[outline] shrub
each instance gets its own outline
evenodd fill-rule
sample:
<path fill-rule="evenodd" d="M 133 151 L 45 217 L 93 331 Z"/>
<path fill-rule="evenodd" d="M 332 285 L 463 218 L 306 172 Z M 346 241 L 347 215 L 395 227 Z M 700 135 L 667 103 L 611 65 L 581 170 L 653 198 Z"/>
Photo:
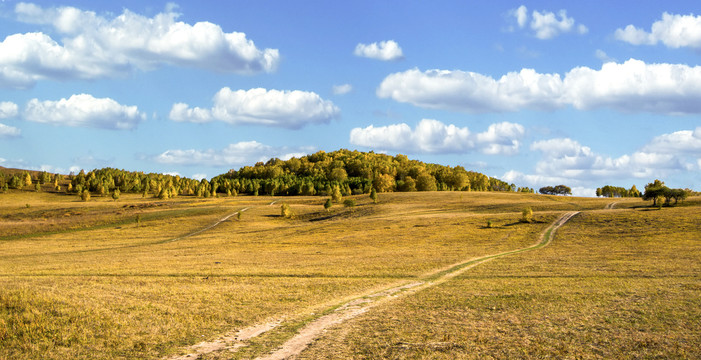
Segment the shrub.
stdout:
<path fill-rule="evenodd" d="M 344 207 L 355 207 L 356 205 L 356 203 L 354 199 L 345 199 L 343 203 Z"/>
<path fill-rule="evenodd" d="M 526 207 L 522 212 L 522 216 L 520 220 L 520 222 L 525 223 L 529 223 L 533 221 L 533 212 L 531 208 L 530 207 Z"/>
<path fill-rule="evenodd" d="M 83 190 L 80 196 L 83 202 L 84 201 L 89 201 L 91 196 L 89 191 L 86 189 L 84 190 Z"/>
<path fill-rule="evenodd" d="M 324 208 L 326 211 L 330 211 L 329 210 L 333 205 L 331 198 L 328 198 L 324 204 Z"/>
<path fill-rule="evenodd" d="M 281 206 L 281 216 L 285 218 L 289 218 L 293 217 L 293 213 L 290 207 L 287 203 L 283 203 Z"/>

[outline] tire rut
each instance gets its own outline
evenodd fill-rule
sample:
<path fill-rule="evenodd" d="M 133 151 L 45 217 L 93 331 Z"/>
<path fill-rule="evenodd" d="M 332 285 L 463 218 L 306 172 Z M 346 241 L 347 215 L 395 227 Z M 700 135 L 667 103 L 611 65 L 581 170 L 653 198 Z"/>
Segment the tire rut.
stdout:
<path fill-rule="evenodd" d="M 387 288 L 349 301 L 332 311 L 315 319 L 300 329 L 298 333 L 289 339 L 271 353 L 257 358 L 261 360 L 293 359 L 298 355 L 327 329 L 347 321 L 367 312 L 374 307 L 387 302 L 445 282 L 480 264 L 496 258 L 536 249 L 546 246 L 551 242 L 555 231 L 580 212 L 569 212 L 562 215 L 557 219 L 544 231 L 540 235 L 536 243 L 527 247 L 467 260 L 463 262 L 455 264 L 446 270 L 426 277 L 422 280 Z M 237 334 L 248 329 L 258 329 L 249 337 L 226 335 L 214 341 L 204 342 L 190 347 L 187 354 L 168 358 L 168 360 L 180 360 L 195 359 L 201 355 L 213 352 L 226 351 L 234 352 L 247 345 L 246 341 L 272 330 L 281 324 L 283 320 L 275 320 L 240 330 Z"/>

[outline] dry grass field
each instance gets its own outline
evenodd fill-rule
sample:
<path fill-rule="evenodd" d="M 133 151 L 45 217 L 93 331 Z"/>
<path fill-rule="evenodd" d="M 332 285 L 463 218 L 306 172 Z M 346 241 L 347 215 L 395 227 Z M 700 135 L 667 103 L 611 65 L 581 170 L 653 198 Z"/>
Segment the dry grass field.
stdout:
<path fill-rule="evenodd" d="M 333 328 L 299 356 L 303 358 L 395 358 L 626 357 L 699 357 L 701 314 L 698 266 L 701 261 L 701 200 L 692 197 L 682 206 L 649 212 L 640 199 L 620 199 L 613 210 L 602 210 L 611 200 L 510 193 L 452 192 L 380 194 L 380 202 L 374 205 L 366 195 L 354 197 L 358 205 L 347 209 L 338 203 L 325 212 L 322 197 L 230 197 L 206 199 L 183 197 L 163 201 L 124 193 L 119 201 L 97 197 L 85 203 L 75 197 L 41 192 L 12 192 L 0 195 L 0 359 L 117 359 L 121 358 L 158 359 L 189 353 L 188 346 L 254 325 L 273 321 L 280 326 L 249 341 L 236 351 L 217 351 L 202 355 L 202 359 L 253 358 L 272 351 L 303 326 L 347 302 L 381 290 L 431 278 L 453 264 L 482 256 L 529 247 L 562 212 L 582 211 L 559 230 L 552 243 L 544 248 L 494 259 L 445 282 L 389 301 Z M 523 208 L 529 206 L 535 211 L 536 223 L 518 223 Z M 280 204 L 288 203 L 295 215 L 290 219 L 280 217 Z"/>

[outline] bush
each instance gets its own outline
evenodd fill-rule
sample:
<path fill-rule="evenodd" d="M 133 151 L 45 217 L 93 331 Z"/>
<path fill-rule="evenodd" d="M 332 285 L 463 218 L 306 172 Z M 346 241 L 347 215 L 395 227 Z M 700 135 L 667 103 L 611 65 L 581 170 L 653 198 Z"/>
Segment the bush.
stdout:
<path fill-rule="evenodd" d="M 294 215 L 290 207 L 287 203 L 283 203 L 281 206 L 281 216 L 285 218 L 290 218 Z"/>
<path fill-rule="evenodd" d="M 86 189 L 84 190 L 83 190 L 80 196 L 83 202 L 84 201 L 89 201 L 91 196 L 89 191 Z"/>
<path fill-rule="evenodd" d="M 488 220 L 487 223 L 486 227 L 489 228 L 493 228 L 493 224 L 491 220 Z"/>
<path fill-rule="evenodd" d="M 333 205 L 331 198 L 328 198 L 324 204 L 324 208 L 326 211 L 330 211 L 329 210 Z"/>
<path fill-rule="evenodd" d="M 520 220 L 520 222 L 525 223 L 529 223 L 533 221 L 533 212 L 531 208 L 530 207 L 526 207 L 522 212 L 522 216 Z"/>
<path fill-rule="evenodd" d="M 354 199 L 345 199 L 343 203 L 344 207 L 355 207 L 356 205 L 356 203 Z"/>

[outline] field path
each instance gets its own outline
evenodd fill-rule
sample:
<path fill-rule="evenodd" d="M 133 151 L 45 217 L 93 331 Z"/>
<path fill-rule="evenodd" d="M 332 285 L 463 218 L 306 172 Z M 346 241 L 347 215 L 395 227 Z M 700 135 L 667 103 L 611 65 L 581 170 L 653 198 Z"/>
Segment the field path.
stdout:
<path fill-rule="evenodd" d="M 219 220 L 211 225 L 188 234 L 175 238 L 165 241 L 165 243 L 172 242 L 180 240 L 197 235 L 201 233 L 209 230 L 217 226 L 223 222 L 240 213 L 247 211 L 250 208 L 244 208 L 239 210 L 224 217 Z"/>
<path fill-rule="evenodd" d="M 298 355 L 327 329 L 363 314 L 376 306 L 393 300 L 400 296 L 405 296 L 416 292 L 445 282 L 480 264 L 500 257 L 541 248 L 549 244 L 552 240 L 555 231 L 580 212 L 569 212 L 560 216 L 544 231 L 540 235 L 537 242 L 530 246 L 523 248 L 471 259 L 455 264 L 443 270 L 425 277 L 421 280 L 384 289 L 368 295 L 356 298 L 334 309 L 330 309 L 326 314 L 310 322 L 272 353 L 258 358 L 262 360 L 293 359 Z M 225 335 L 215 341 L 205 342 L 189 347 L 187 354 L 168 358 L 170 360 L 178 360 L 195 359 L 199 356 L 207 353 L 226 350 L 234 352 L 245 346 L 246 341 L 273 329 L 280 325 L 282 320 L 278 320 L 252 326 L 235 333 Z M 233 335 L 242 333 L 249 334 L 249 336 Z"/>
<path fill-rule="evenodd" d="M 608 204 L 607 204 L 604 209 L 609 210 L 614 208 L 617 203 L 618 202 L 612 202 Z"/>

